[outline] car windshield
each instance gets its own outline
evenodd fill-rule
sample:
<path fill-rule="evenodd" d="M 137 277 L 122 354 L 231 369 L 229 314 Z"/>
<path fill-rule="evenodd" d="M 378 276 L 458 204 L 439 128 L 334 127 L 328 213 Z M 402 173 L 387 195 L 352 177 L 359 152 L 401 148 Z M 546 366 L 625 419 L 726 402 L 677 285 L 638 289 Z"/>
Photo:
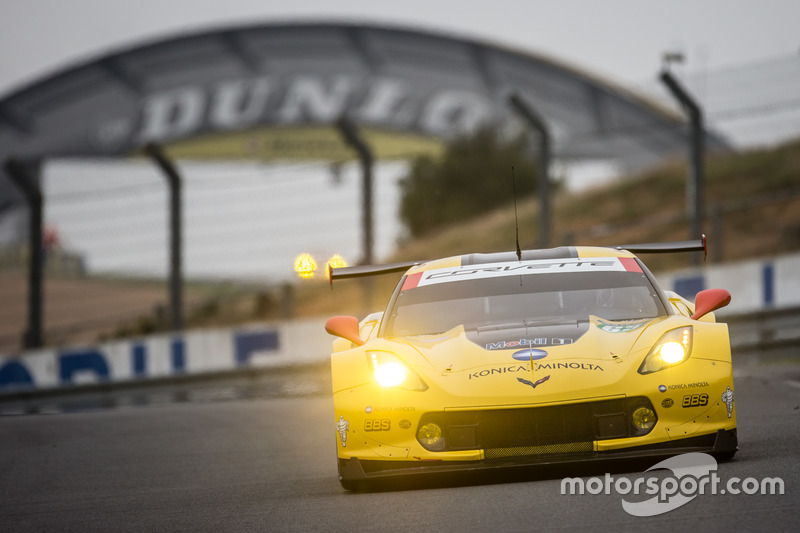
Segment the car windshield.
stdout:
<path fill-rule="evenodd" d="M 666 311 L 654 287 L 642 272 L 603 272 L 539 273 L 524 275 L 510 275 L 436 283 L 427 285 L 401 289 L 386 315 L 388 319 L 383 334 L 387 336 L 410 336 L 443 333 L 461 324 L 467 329 L 496 325 L 500 327 L 532 326 L 586 321 L 593 315 L 609 320 L 629 320 L 649 318 L 665 315 Z"/>

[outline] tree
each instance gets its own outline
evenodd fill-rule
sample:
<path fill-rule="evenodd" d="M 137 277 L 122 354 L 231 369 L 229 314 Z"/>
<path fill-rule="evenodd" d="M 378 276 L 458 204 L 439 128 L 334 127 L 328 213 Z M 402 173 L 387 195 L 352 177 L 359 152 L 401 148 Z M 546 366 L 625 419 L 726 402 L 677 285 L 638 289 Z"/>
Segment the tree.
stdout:
<path fill-rule="evenodd" d="M 535 193 L 537 180 L 537 165 L 527 152 L 527 138 L 521 136 L 509 142 L 502 141 L 494 130 L 485 128 L 470 136 L 459 138 L 448 146 L 442 158 L 437 161 L 426 155 L 415 159 L 409 174 L 400 181 L 402 195 L 400 215 L 412 237 L 420 237 L 449 224 L 474 217 L 513 200 L 512 165 L 514 169 L 517 197 Z"/>

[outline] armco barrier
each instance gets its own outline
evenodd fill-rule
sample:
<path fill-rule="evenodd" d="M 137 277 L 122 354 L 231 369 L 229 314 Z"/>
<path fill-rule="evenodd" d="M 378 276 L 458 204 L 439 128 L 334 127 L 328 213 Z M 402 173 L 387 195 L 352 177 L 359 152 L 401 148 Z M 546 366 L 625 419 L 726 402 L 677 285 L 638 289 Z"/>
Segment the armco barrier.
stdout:
<path fill-rule="evenodd" d="M 33 390 L 49 390 L 101 383 L 131 383 L 139 381 L 186 376 L 196 376 L 250 368 L 304 364 L 323 361 L 329 357 L 331 337 L 324 332 L 324 320 L 299 320 L 291 322 L 250 326 L 227 330 L 203 330 L 171 335 L 158 335 L 144 338 L 113 342 L 92 346 L 46 349 L 26 352 L 17 357 L 0 356 L 0 395 Z"/>
<path fill-rule="evenodd" d="M 756 352 L 760 354 L 773 354 L 783 351 L 796 357 L 800 358 L 800 307 L 764 310 L 742 315 L 733 315 L 724 318 L 729 327 L 732 349 L 740 353 L 747 352 Z"/>

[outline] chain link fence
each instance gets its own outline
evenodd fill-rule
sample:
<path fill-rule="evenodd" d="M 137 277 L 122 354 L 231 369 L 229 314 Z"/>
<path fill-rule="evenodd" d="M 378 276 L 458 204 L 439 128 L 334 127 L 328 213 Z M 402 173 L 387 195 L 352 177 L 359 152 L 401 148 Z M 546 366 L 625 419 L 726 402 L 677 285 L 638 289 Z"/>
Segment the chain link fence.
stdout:
<path fill-rule="evenodd" d="M 332 164 L 325 162 L 260 164 L 250 163 L 205 163 L 177 161 L 183 180 L 183 271 L 185 279 L 184 315 L 219 314 L 227 305 L 238 306 L 243 292 L 252 295 L 248 310 L 229 308 L 230 315 L 291 315 L 291 285 L 297 277 L 293 270 L 294 259 L 301 253 L 309 253 L 318 261 L 320 277 L 326 261 L 337 253 L 353 264 L 360 259 L 362 243 L 361 200 L 361 173 L 357 163 Z M 46 345 L 95 341 L 110 336 L 157 331 L 167 323 L 169 252 L 169 213 L 167 184 L 155 166 L 147 160 L 64 161 L 48 161 L 43 171 L 45 235 L 44 332 Z M 27 316 L 27 250 L 24 246 L 6 247 L 0 255 L 0 353 L 19 350 Z M 398 194 L 397 181 L 407 169 L 404 162 L 386 162 L 375 165 L 373 210 L 376 255 L 380 259 L 390 254 L 402 232 L 397 216 Z"/>

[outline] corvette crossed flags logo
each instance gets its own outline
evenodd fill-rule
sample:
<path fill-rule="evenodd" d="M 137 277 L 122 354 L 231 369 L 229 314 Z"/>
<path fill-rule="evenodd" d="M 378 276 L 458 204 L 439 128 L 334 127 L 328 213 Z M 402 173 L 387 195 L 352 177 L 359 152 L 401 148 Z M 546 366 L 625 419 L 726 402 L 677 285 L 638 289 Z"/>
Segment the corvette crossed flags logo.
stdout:
<path fill-rule="evenodd" d="M 517 380 L 522 383 L 528 385 L 529 385 L 534 388 L 548 380 L 549 380 L 550 376 L 551 375 L 548 375 L 544 377 L 539 379 L 534 382 L 531 381 L 523 378 L 518 377 Z"/>

